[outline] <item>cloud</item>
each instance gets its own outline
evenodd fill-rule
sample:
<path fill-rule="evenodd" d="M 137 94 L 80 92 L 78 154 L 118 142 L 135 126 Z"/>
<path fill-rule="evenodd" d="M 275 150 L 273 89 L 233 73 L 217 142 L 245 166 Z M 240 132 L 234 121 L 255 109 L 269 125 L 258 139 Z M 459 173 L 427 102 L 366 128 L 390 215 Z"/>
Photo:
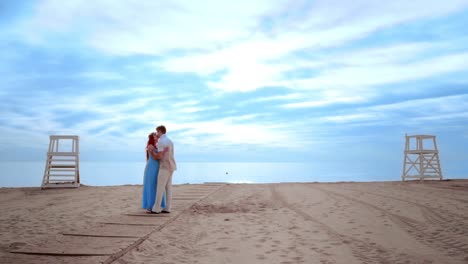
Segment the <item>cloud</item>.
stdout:
<path fill-rule="evenodd" d="M 0 33 L 3 40 L 0 67 L 4 82 L 0 90 L 2 116 L 0 120 L 1 144 L 9 145 L 17 136 L 34 137 L 31 144 L 36 147 L 52 133 L 80 134 L 88 151 L 140 152 L 148 134 L 157 124 L 164 124 L 185 153 L 206 152 L 214 156 L 220 153 L 287 151 L 323 153 L 342 143 L 351 144 L 356 140 L 371 141 L 381 136 L 426 124 L 436 129 L 453 129 L 454 124 L 466 122 L 466 95 L 450 95 L 465 91 L 468 54 L 466 48 L 468 39 L 456 31 L 446 35 L 432 29 L 450 19 L 462 25 L 459 15 L 466 11 L 467 1 L 395 1 L 388 3 L 369 1 L 237 1 L 233 2 L 203 1 L 154 1 L 148 2 L 97 0 L 93 2 L 45 0 L 27 8 L 21 16 L 10 21 L 9 31 Z M 453 82 L 460 87 L 451 89 Z"/>
<path fill-rule="evenodd" d="M 2 134 L 9 134 L 6 138 L 13 137 L 16 131 L 23 131 L 27 129 L 31 132 L 45 137 L 51 134 L 79 134 L 85 143 L 84 149 L 95 149 L 101 151 L 120 151 L 126 145 L 130 151 L 136 151 L 145 139 L 147 134 L 158 124 L 166 125 L 179 144 L 196 146 L 204 149 L 223 148 L 235 148 L 243 145 L 260 146 L 270 145 L 287 147 L 291 147 L 295 144 L 287 140 L 287 125 L 279 123 L 274 120 L 258 121 L 262 114 L 239 114 L 231 115 L 221 112 L 214 116 L 212 112 L 219 110 L 220 106 L 206 103 L 205 98 L 195 99 L 182 93 L 174 93 L 154 87 L 137 87 L 128 89 L 96 90 L 80 95 L 69 95 L 63 94 L 59 97 L 52 93 L 38 93 L 34 97 L 22 98 L 15 98 L 12 104 L 21 105 L 29 110 L 17 113 L 14 108 L 7 107 L 3 112 L 3 117 L 0 122 L 8 123 L 11 129 L 1 130 Z M 204 118 L 206 114 L 210 115 L 209 119 Z M 40 144 L 40 142 L 33 142 L 29 144 Z"/>
<path fill-rule="evenodd" d="M 218 72 L 223 73 L 220 79 L 206 82 L 209 86 L 226 92 L 241 91 L 251 91 L 265 87 L 286 85 L 291 88 L 311 89 L 332 82 L 348 82 L 357 73 L 358 77 L 369 70 L 375 70 L 371 65 L 392 62 L 396 65 L 407 62 L 417 54 L 423 54 L 435 49 L 438 44 L 428 43 L 398 43 L 385 49 L 379 48 L 364 50 L 346 50 L 341 53 L 331 57 L 320 55 L 304 60 L 300 59 L 300 54 L 309 53 L 320 54 L 320 49 L 346 46 L 354 41 L 364 38 L 378 30 L 392 27 L 418 19 L 431 18 L 462 10 L 468 5 L 463 1 L 451 1 L 447 3 L 420 1 L 416 3 L 401 1 L 387 3 L 384 9 L 374 1 L 362 1 L 345 3 L 341 1 L 335 4 L 323 1 L 319 1 L 314 4 L 299 4 L 290 9 L 285 7 L 284 12 L 277 11 L 274 18 L 282 22 L 273 24 L 279 28 L 272 34 L 268 31 L 261 31 L 254 34 L 249 38 L 233 41 L 229 46 L 208 50 L 195 51 L 186 55 L 166 58 L 160 66 L 164 70 L 175 72 L 192 72 L 205 77 Z M 339 73 L 338 77 L 327 76 L 317 78 L 293 81 L 288 84 L 286 73 L 301 69 L 305 67 L 311 67 L 332 75 Z M 376 77 L 368 81 L 369 86 L 378 83 L 377 78 L 388 77 L 379 83 L 401 74 L 392 70 L 393 64 L 386 68 L 382 68 Z M 454 58 L 448 58 L 446 72 L 464 68 L 464 64 Z M 347 68 L 341 67 L 332 71 L 327 70 L 334 66 L 333 62 L 339 65 L 356 66 Z M 402 78 L 419 78 L 405 73 Z M 297 12 L 304 15 L 285 15 L 290 12 Z M 459 44 L 467 41 L 458 39 Z M 414 8 L 420 5 L 426 8 Z M 453 61 L 456 65 L 448 65 Z M 442 66 L 437 71 L 443 71 Z"/>
<path fill-rule="evenodd" d="M 113 2 L 106 0 L 95 1 L 92 6 L 83 1 L 70 1 L 66 3 L 54 0 L 48 0 L 40 3 L 31 15 L 31 19 L 20 25 L 20 31 L 28 38 L 44 43 L 51 36 L 76 39 L 83 45 L 111 55 L 158 55 L 162 60 L 154 61 L 157 69 L 177 73 L 194 73 L 204 78 L 205 84 L 212 89 L 224 92 L 247 92 L 266 87 L 285 86 L 294 89 L 328 89 L 334 85 L 358 86 L 365 85 L 374 85 L 401 79 L 420 78 L 413 72 L 402 74 L 392 68 L 406 58 L 413 57 L 418 48 L 425 50 L 432 48 L 430 44 L 397 44 L 386 51 L 378 50 L 361 51 L 346 50 L 341 61 L 336 57 L 319 56 L 315 59 L 302 60 L 301 55 L 305 53 L 316 53 L 325 48 L 343 47 L 357 40 L 362 39 L 377 31 L 417 20 L 438 17 L 463 10 L 467 7 L 466 1 L 456 0 L 442 2 L 436 1 L 417 1 L 413 2 L 399 1 L 383 4 L 374 1 L 342 2 L 317 1 L 312 3 L 301 1 L 292 4 L 286 0 L 273 3 L 269 1 L 238 1 L 230 4 L 204 0 L 204 5 L 182 1 L 139 3 L 128 1 Z M 287 74 L 304 68 L 315 69 L 321 73 L 319 77 L 291 80 Z M 444 72 L 449 72 L 465 66 L 451 57 Z M 378 71 L 370 64 L 385 63 L 392 60 L 396 63 Z M 101 78 L 116 78 L 120 76 L 104 72 L 97 73 Z M 334 62 L 348 65 L 329 70 Z M 398 53 L 403 59 L 399 60 L 393 54 Z M 443 72 L 443 66 L 439 68 L 434 71 Z M 364 75 L 374 69 L 374 74 Z M 218 78 L 210 78 L 214 73 Z"/>
<path fill-rule="evenodd" d="M 55 0 L 46 0 L 38 3 L 36 9 L 28 10 L 30 19 L 18 25 L 22 32 L 22 36 L 37 43 L 43 43 L 53 34 L 65 36 L 71 34 L 83 43 L 106 53 L 121 55 L 140 54 L 161 54 L 174 50 L 211 50 L 216 49 L 228 43 L 250 38 L 253 32 L 261 32 L 266 36 L 272 36 L 270 47 L 275 46 L 274 42 L 293 44 L 292 48 L 297 49 L 301 47 L 334 46 L 366 35 L 376 30 L 419 19 L 436 17 L 463 10 L 468 4 L 464 0 L 436 1 L 394 1 L 384 4 L 369 0 L 353 2 L 333 1 L 298 2 L 282 1 L 271 2 L 266 0 L 254 1 L 243 0 L 230 3 L 209 0 L 195 3 L 179 0 L 169 2 L 165 1 L 137 2 L 128 0 L 116 2 L 108 0 L 97 0 L 91 5 L 83 0 L 71 0 L 66 2 Z M 306 31 L 313 34 L 303 35 Z"/>
<path fill-rule="evenodd" d="M 358 114 L 349 114 L 345 115 L 331 116 L 322 118 L 322 120 L 340 123 L 347 122 L 355 122 L 361 120 L 374 120 L 382 117 L 375 113 L 360 113 Z"/>
<path fill-rule="evenodd" d="M 125 79 L 123 78 L 125 77 L 120 74 L 114 72 L 104 71 L 95 71 L 93 72 L 86 72 L 79 74 L 79 77 L 95 79 L 102 80 L 118 80 Z"/>
<path fill-rule="evenodd" d="M 138 2 L 132 1 L 121 1 L 117 2 L 106 0 L 94 1 L 92 5 L 85 1 L 74 0 L 65 2 L 53 0 L 47 0 L 41 2 L 32 15 L 31 20 L 24 23 L 23 27 L 27 38 L 41 43 L 51 34 L 64 34 L 71 33 L 78 37 L 83 43 L 103 52 L 116 55 L 147 54 L 155 55 L 173 50 L 213 48 L 222 43 L 245 37 L 257 27 L 257 18 L 270 9 L 270 2 L 265 0 L 255 1 L 238 1 L 231 3 L 212 1 L 203 1 L 204 4 L 178 0 L 169 2 L 165 1 Z"/>
<path fill-rule="evenodd" d="M 359 107 L 354 109 L 354 113 L 349 113 L 338 115 L 332 115 L 321 118 L 322 121 L 336 123 L 356 123 L 360 125 L 369 121 L 371 125 L 377 124 L 372 121 L 379 121 L 378 125 L 385 125 L 392 124 L 396 122 L 400 123 L 405 123 L 412 126 L 419 126 L 420 121 L 433 121 L 433 123 L 452 121 L 459 121 L 467 118 L 468 106 L 465 102 L 468 100 L 468 94 L 462 94 L 460 95 L 444 96 L 432 98 L 417 99 L 411 100 L 407 100 L 395 103 L 377 105 L 366 107 Z"/>
<path fill-rule="evenodd" d="M 468 66 L 468 53 L 464 52 L 448 54 L 429 58 L 414 60 L 418 53 L 428 52 L 423 47 L 431 49 L 440 44 L 430 45 L 424 44 L 420 45 L 415 44 L 392 46 L 366 51 L 360 50 L 346 54 L 338 54 L 330 57 L 328 61 L 336 67 L 321 71 L 318 77 L 289 79 L 282 82 L 282 86 L 303 92 L 303 99 L 287 103 L 282 107 L 291 108 L 320 107 L 332 104 L 341 103 L 355 104 L 365 102 L 394 93 L 408 93 L 420 89 L 419 87 L 409 88 L 405 86 L 401 88 L 394 87 L 390 89 L 382 87 L 387 85 L 440 77 L 449 73 L 462 73 Z"/>
<path fill-rule="evenodd" d="M 251 99 L 245 100 L 239 103 L 240 107 L 241 106 L 252 104 L 263 104 L 272 103 L 272 104 L 285 101 L 297 100 L 303 97 L 303 94 L 299 93 L 288 93 L 284 94 L 267 96 L 256 97 Z"/>
<path fill-rule="evenodd" d="M 342 96 L 335 93 L 334 95 L 330 96 L 325 95 L 314 100 L 314 99 L 306 101 L 297 102 L 284 104 L 281 106 L 284 108 L 304 108 L 321 107 L 333 104 L 342 103 L 351 103 L 353 104 L 365 101 L 363 96 Z"/>
<path fill-rule="evenodd" d="M 290 81 L 292 87 L 296 89 L 330 89 L 346 87 L 347 89 L 351 88 L 351 92 L 355 93 L 354 87 L 367 87 L 371 86 L 389 84 L 412 80 L 422 79 L 451 72 L 464 71 L 468 65 L 468 53 L 462 52 L 460 53 L 450 54 L 422 60 L 415 62 L 394 64 L 390 63 L 380 64 L 377 68 L 375 65 L 365 66 L 352 66 L 338 67 L 325 71 L 318 77 Z M 287 82 L 282 83 L 287 85 Z"/>

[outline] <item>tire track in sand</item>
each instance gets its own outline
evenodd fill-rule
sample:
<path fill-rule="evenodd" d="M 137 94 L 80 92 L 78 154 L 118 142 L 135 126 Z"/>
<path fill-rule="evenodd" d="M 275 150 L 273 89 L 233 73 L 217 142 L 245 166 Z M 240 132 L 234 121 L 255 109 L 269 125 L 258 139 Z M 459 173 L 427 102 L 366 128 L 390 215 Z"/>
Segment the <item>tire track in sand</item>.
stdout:
<path fill-rule="evenodd" d="M 428 191 L 438 197 L 446 199 L 451 200 L 457 201 L 463 203 L 468 203 L 468 200 L 456 197 L 449 197 L 444 195 L 448 191 L 445 189 L 435 187 L 425 186 L 423 183 L 422 185 L 418 183 L 412 183 L 410 184 L 398 184 L 394 186 L 400 190 L 407 192 L 413 192 L 414 188 L 422 190 Z M 455 196 L 458 195 L 464 195 L 466 198 L 466 192 L 461 192 L 459 193 L 455 192 L 451 194 Z"/>
<path fill-rule="evenodd" d="M 452 201 L 457 201 L 465 204 L 468 203 L 468 199 L 461 199 L 461 198 L 445 196 L 444 194 L 446 194 L 448 190 L 443 190 L 439 188 L 426 187 L 422 186 L 418 187 L 420 185 L 416 183 L 406 184 L 401 183 L 399 184 L 395 184 L 391 187 L 399 190 L 410 194 L 410 195 L 414 193 L 415 189 L 417 189 L 422 190 L 435 197 L 445 199 Z M 463 194 L 461 193 L 452 193 L 453 196 Z M 381 184 L 380 188 L 385 188 Z M 464 196 L 466 197 L 466 193 Z"/>
<path fill-rule="evenodd" d="M 394 223 L 398 225 L 406 232 L 416 240 L 438 251 L 442 249 L 444 254 L 451 257 L 458 256 L 465 260 L 468 260 L 468 239 L 466 235 L 468 227 L 464 224 L 459 228 L 453 226 L 448 228 L 446 219 L 433 212 L 428 212 L 427 208 L 421 207 L 423 213 L 429 224 L 425 223 L 406 217 L 389 212 L 375 205 L 355 198 L 347 195 L 318 187 L 314 186 L 312 187 L 327 194 L 337 196 L 353 202 L 358 203 L 381 213 L 389 217 Z M 433 225 L 437 225 L 436 229 Z"/>
<path fill-rule="evenodd" d="M 353 189 L 354 188 L 340 187 L 346 190 L 357 192 L 360 192 L 378 196 L 408 203 L 429 211 L 438 211 L 444 214 L 449 216 L 449 218 L 457 218 L 457 220 L 468 220 L 468 217 L 465 216 L 460 214 L 455 213 L 445 209 L 432 207 L 419 203 L 406 199 L 395 197 L 390 195 L 386 195 L 381 193 L 377 193 L 369 191 Z M 438 215 L 442 218 L 444 218 L 435 212 L 433 213 Z"/>
<path fill-rule="evenodd" d="M 378 245 L 346 235 L 339 233 L 330 226 L 322 222 L 300 209 L 288 203 L 276 188 L 272 185 L 270 185 L 273 200 L 284 207 L 294 212 L 302 217 L 306 220 L 311 221 L 323 228 L 332 239 L 344 243 L 350 248 L 352 253 L 356 258 L 364 263 L 401 263 L 403 262 L 408 263 L 412 262 L 410 257 L 382 247 Z"/>
<path fill-rule="evenodd" d="M 457 235 L 462 235 L 466 237 L 468 236 L 468 227 L 466 222 L 465 222 L 468 218 L 460 214 L 454 213 L 444 209 L 440 208 L 435 208 L 428 206 L 415 202 L 408 200 L 395 197 L 388 195 L 366 191 L 347 188 L 342 189 L 355 192 L 366 193 L 372 195 L 395 200 L 410 204 L 415 206 L 421 210 L 425 218 L 430 224 L 438 226 L 448 232 Z M 448 225 L 446 224 L 456 223 L 458 225 Z"/>

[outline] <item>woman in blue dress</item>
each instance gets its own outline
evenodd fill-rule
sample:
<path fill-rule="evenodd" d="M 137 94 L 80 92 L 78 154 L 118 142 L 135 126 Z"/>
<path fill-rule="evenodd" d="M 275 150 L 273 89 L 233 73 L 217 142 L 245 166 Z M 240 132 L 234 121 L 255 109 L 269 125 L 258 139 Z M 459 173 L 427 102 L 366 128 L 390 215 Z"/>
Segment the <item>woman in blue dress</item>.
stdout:
<path fill-rule="evenodd" d="M 152 133 L 148 136 L 148 140 L 146 148 L 146 159 L 147 161 L 144 173 L 143 193 L 142 204 L 142 208 L 146 210 L 147 213 L 153 213 L 152 209 L 154 205 L 156 197 L 157 183 L 158 174 L 159 170 L 159 160 L 154 158 L 154 154 L 158 152 L 157 147 L 158 137 L 156 133 Z M 166 206 L 165 195 L 164 195 L 161 203 L 161 207 L 165 208 Z"/>

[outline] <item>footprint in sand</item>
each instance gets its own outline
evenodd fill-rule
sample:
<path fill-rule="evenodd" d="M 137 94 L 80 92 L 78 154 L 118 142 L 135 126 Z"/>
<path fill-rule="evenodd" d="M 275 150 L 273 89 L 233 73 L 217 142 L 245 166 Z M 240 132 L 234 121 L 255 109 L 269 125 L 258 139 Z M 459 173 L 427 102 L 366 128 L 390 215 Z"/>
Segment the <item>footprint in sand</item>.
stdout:
<path fill-rule="evenodd" d="M 12 250 L 17 250 L 24 246 L 28 245 L 27 244 L 22 242 L 13 242 L 15 243 L 11 243 L 9 246 L 9 249 Z"/>
<path fill-rule="evenodd" d="M 295 257 L 292 259 L 296 261 L 296 263 L 299 262 L 303 261 L 303 258 L 301 257 Z"/>

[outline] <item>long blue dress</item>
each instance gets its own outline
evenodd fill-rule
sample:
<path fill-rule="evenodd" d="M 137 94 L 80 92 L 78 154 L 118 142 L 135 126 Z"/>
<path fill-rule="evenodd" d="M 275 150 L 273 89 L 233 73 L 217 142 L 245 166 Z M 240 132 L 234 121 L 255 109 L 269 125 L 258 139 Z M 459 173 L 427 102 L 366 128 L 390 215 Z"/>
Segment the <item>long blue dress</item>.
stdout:
<path fill-rule="evenodd" d="M 155 160 L 150 154 L 149 158 L 146 164 L 144 175 L 143 189 L 142 206 L 143 209 L 152 210 L 155 203 L 157 186 L 157 181 L 159 169 L 159 160 Z M 166 207 L 165 195 L 164 195 L 161 203 L 161 207 L 164 208 Z M 154 150 L 156 152 L 158 151 Z"/>

